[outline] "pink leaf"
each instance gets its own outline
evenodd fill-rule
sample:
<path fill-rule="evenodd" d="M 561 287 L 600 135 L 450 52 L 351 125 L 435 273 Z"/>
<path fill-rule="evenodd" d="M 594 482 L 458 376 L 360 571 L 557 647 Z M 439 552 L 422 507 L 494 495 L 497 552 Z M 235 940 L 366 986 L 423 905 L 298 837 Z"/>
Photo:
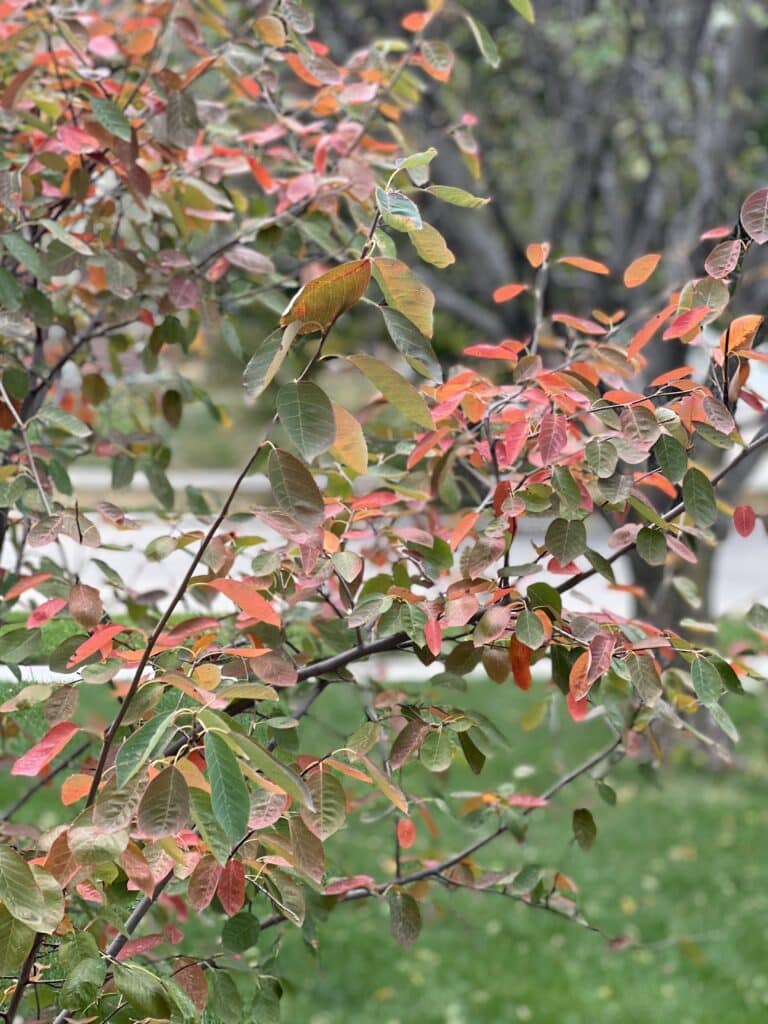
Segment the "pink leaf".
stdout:
<path fill-rule="evenodd" d="M 733 518 L 735 528 L 739 535 L 746 538 L 752 533 L 756 524 L 756 515 L 753 508 L 748 506 L 739 506 L 734 509 Z"/>
<path fill-rule="evenodd" d="M 28 629 L 32 629 L 41 626 L 52 618 L 67 605 L 66 599 L 58 598 L 52 598 L 37 607 L 27 618 L 26 625 Z"/>
<path fill-rule="evenodd" d="M 706 306 L 700 306 L 685 312 L 674 319 L 670 325 L 665 331 L 662 336 L 662 340 L 671 340 L 683 337 L 698 328 L 712 311 L 710 307 Z"/>
<path fill-rule="evenodd" d="M 544 465 L 550 465 L 554 462 L 565 447 L 567 442 L 567 429 L 566 420 L 563 415 L 554 413 L 545 413 L 541 420 L 538 447 Z"/>

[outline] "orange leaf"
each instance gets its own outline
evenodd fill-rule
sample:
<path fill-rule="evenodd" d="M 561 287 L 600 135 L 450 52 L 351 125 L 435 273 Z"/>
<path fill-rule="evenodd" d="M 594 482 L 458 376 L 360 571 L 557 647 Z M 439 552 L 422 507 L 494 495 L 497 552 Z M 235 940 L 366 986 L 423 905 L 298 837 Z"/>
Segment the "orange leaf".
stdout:
<path fill-rule="evenodd" d="M 598 336 L 603 335 L 607 333 L 605 328 L 594 321 L 564 313 L 554 313 L 551 317 L 552 323 L 561 323 L 583 334 Z"/>
<path fill-rule="evenodd" d="M 416 837 L 416 826 L 410 818 L 402 818 L 398 820 L 396 828 L 398 843 L 404 849 L 408 849 L 414 844 Z"/>
<path fill-rule="evenodd" d="M 85 774 L 78 773 L 71 776 L 64 781 L 61 788 L 61 801 L 63 806 L 68 806 L 87 796 L 89 792 L 92 781 L 92 777 Z"/>
<path fill-rule="evenodd" d="M 661 254 L 657 253 L 651 253 L 639 257 L 630 263 L 624 272 L 623 277 L 624 286 L 628 288 L 634 288 L 643 284 L 655 271 L 661 259 Z"/>
<path fill-rule="evenodd" d="M 536 269 L 540 267 L 547 259 L 551 250 L 550 243 L 544 242 L 542 243 L 533 243 L 528 245 L 526 249 L 526 258 L 532 267 Z"/>
<path fill-rule="evenodd" d="M 661 325 L 677 310 L 677 304 L 670 304 L 661 311 L 653 316 L 635 335 L 632 339 L 628 347 L 627 352 L 628 357 L 632 358 L 639 353 L 652 338 Z"/>
<path fill-rule="evenodd" d="M 441 651 L 442 635 L 442 629 L 441 625 L 437 620 L 427 622 L 424 628 L 427 647 L 434 657 L 438 657 Z"/>
<path fill-rule="evenodd" d="M 497 303 L 502 303 L 513 299 L 523 292 L 528 290 L 528 285 L 519 283 L 510 283 L 496 289 L 493 293 L 493 300 Z"/>
<path fill-rule="evenodd" d="M 602 275 L 610 275 L 611 272 L 609 267 L 603 263 L 598 261 L 583 257 L 575 256 L 566 256 L 558 259 L 558 263 L 569 265 L 587 272 Z"/>
<path fill-rule="evenodd" d="M 467 536 L 474 526 L 478 518 L 478 512 L 472 511 L 463 515 L 452 531 L 449 544 L 452 550 L 456 549 L 462 541 Z"/>
<path fill-rule="evenodd" d="M 67 667 L 71 668 L 76 666 L 93 654 L 99 652 L 104 657 L 108 657 L 112 650 L 112 642 L 118 634 L 130 628 L 120 625 L 110 625 L 96 628 L 91 636 L 76 648 L 69 660 Z"/>
<path fill-rule="evenodd" d="M 509 648 L 509 658 L 515 684 L 522 690 L 527 691 L 531 685 L 531 674 L 530 661 L 532 653 L 532 649 L 521 643 L 514 634 L 510 639 Z"/>
<path fill-rule="evenodd" d="M 21 577 L 5 594 L 1 599 L 7 601 L 19 596 L 28 590 L 35 588 L 38 584 L 42 583 L 52 578 L 52 573 L 39 573 L 26 577 Z"/>
<path fill-rule="evenodd" d="M 734 319 L 720 337 L 720 347 L 722 352 L 728 354 L 738 349 L 748 349 L 752 346 L 756 333 L 764 321 L 764 317 L 759 315 L 746 315 Z"/>
<path fill-rule="evenodd" d="M 259 594 L 255 587 L 242 581 L 228 580 L 214 580 L 207 584 L 225 595 L 247 614 L 257 620 L 275 626 L 280 626 L 280 618 L 268 601 Z"/>
<path fill-rule="evenodd" d="M 402 27 L 407 31 L 415 33 L 423 30 L 431 19 L 432 13 L 428 11 L 414 11 L 404 16 L 401 20 Z"/>
<path fill-rule="evenodd" d="M 581 653 L 573 664 L 569 674 L 569 692 L 574 701 L 579 702 L 583 700 L 588 694 L 592 684 L 589 678 L 589 672 L 592 660 L 592 654 L 590 648 Z"/>

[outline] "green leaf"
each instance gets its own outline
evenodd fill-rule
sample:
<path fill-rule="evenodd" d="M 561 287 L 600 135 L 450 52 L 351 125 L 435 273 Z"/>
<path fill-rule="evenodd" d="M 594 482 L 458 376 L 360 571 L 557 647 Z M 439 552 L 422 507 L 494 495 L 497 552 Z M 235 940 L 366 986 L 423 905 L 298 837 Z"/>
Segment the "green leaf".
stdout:
<path fill-rule="evenodd" d="M 206 762 L 211 789 L 211 803 L 214 814 L 233 846 L 243 838 L 247 829 L 249 813 L 249 800 L 248 791 L 236 758 L 227 743 L 219 736 L 212 732 L 207 732 L 204 740 Z"/>
<path fill-rule="evenodd" d="M 419 329 L 422 334 L 429 338 L 433 337 L 433 312 L 435 300 L 433 293 L 410 269 L 406 264 L 396 259 L 380 257 L 373 261 L 373 272 L 377 282 L 389 306 L 399 311 Z"/>
<path fill-rule="evenodd" d="M 692 666 L 691 675 L 694 688 L 697 697 L 701 704 L 710 708 L 718 702 L 723 686 L 721 676 L 715 665 L 708 659 L 702 656 L 697 656 Z"/>
<path fill-rule="evenodd" d="M 47 425 L 70 435 L 81 438 L 89 437 L 93 431 L 88 425 L 76 417 L 53 405 L 43 406 L 37 414 L 37 418 Z"/>
<path fill-rule="evenodd" d="M 453 744 L 451 735 L 446 729 L 436 728 L 427 733 L 422 743 L 419 753 L 419 758 L 428 770 L 434 772 L 441 772 L 447 770 L 452 763 L 453 751 Z"/>
<path fill-rule="evenodd" d="M 593 845 L 597 835 L 597 829 L 591 812 L 585 808 L 579 808 L 573 811 L 572 823 L 573 835 L 580 848 L 585 852 L 589 852 Z"/>
<path fill-rule="evenodd" d="M 185 778 L 176 768 L 171 766 L 163 770 L 151 781 L 144 794 L 138 808 L 137 819 L 140 829 L 148 836 L 155 838 L 165 838 L 174 835 L 187 825 L 189 817 L 189 791 Z"/>
<path fill-rule="evenodd" d="M 173 1005 L 160 979 L 143 966 L 127 966 L 116 963 L 111 967 L 115 987 L 128 1003 L 144 1017 L 156 1018 L 160 1020 L 170 1020 L 173 1009 Z"/>
<path fill-rule="evenodd" d="M 556 518 L 550 524 L 545 535 L 545 543 L 548 549 L 561 565 L 566 565 L 582 554 L 583 554 L 587 546 L 587 538 L 585 524 L 580 520 L 568 520 L 561 518 Z"/>
<path fill-rule="evenodd" d="M 244 384 L 246 392 L 250 398 L 254 399 L 260 396 L 278 372 L 290 348 L 302 325 L 300 321 L 295 321 L 287 326 L 284 330 L 275 331 L 265 339 L 248 362 L 244 372 Z"/>
<path fill-rule="evenodd" d="M 685 474 L 682 484 L 683 499 L 686 510 L 691 516 L 697 526 L 705 527 L 710 526 L 717 520 L 717 510 L 714 489 L 709 479 L 701 470 L 690 468 Z"/>
<path fill-rule="evenodd" d="M 448 267 L 456 262 L 455 256 L 448 246 L 442 234 L 430 224 L 423 223 L 420 229 L 410 229 L 408 233 L 411 241 L 419 256 L 426 262 L 441 269 Z"/>
<path fill-rule="evenodd" d="M 714 704 L 707 707 L 711 716 L 717 724 L 733 743 L 737 743 L 740 738 L 738 730 L 730 717 L 723 707 L 719 704 Z"/>
<path fill-rule="evenodd" d="M 431 185 L 425 190 L 437 198 L 452 205 L 467 208 L 475 208 L 483 206 L 490 202 L 490 198 L 476 196 L 465 190 L 457 187 L 438 185 Z"/>
<path fill-rule="evenodd" d="M 144 463 L 142 467 L 144 471 L 151 493 L 163 508 L 170 511 L 174 507 L 175 497 L 173 488 L 165 472 L 159 464 L 153 461 Z"/>
<path fill-rule="evenodd" d="M 94 253 L 90 246 L 83 241 L 64 229 L 58 222 L 47 218 L 43 218 L 38 222 L 43 226 L 57 239 L 63 244 L 81 255 L 88 256 L 92 256 Z"/>
<path fill-rule="evenodd" d="M 400 946 L 406 948 L 413 944 L 419 936 L 421 929 L 421 916 L 418 904 L 413 898 L 401 889 L 397 888 L 390 888 L 387 894 L 387 900 L 389 908 L 391 933 Z"/>
<path fill-rule="evenodd" d="M 0 973 L 13 976 L 24 961 L 31 948 L 35 935 L 35 930 L 13 917 L 5 906 L 0 906 Z"/>
<path fill-rule="evenodd" d="M 459 744 L 469 767 L 474 774 L 480 774 L 484 765 L 486 760 L 486 756 L 475 743 L 471 735 L 471 730 L 467 731 L 463 731 L 458 734 Z"/>
<path fill-rule="evenodd" d="M 656 702 L 662 692 L 661 682 L 653 659 L 650 655 L 631 652 L 627 655 L 625 663 L 632 683 L 639 697 L 646 705 L 651 706 Z"/>
<path fill-rule="evenodd" d="M 314 804 L 312 794 L 303 778 L 278 760 L 256 741 L 237 732 L 232 732 L 230 738 L 254 767 L 291 796 L 302 806 L 314 809 Z"/>
<path fill-rule="evenodd" d="M 600 479 L 608 479 L 613 475 L 619 458 L 617 449 L 614 443 L 608 439 L 594 438 L 586 444 L 585 453 L 587 463 L 592 471 Z"/>
<path fill-rule="evenodd" d="M 115 103 L 109 100 L 95 98 L 91 101 L 94 115 L 99 123 L 109 132 L 118 138 L 126 142 L 131 142 L 131 125 L 124 113 Z"/>
<path fill-rule="evenodd" d="M 322 495 L 311 473 L 305 465 L 286 451 L 279 449 L 273 449 L 268 460 L 267 474 L 275 500 L 281 510 L 309 530 L 315 529 L 323 523 L 325 508 Z"/>
<path fill-rule="evenodd" d="M 534 650 L 540 647 L 544 641 L 545 637 L 544 627 L 538 617 L 529 608 L 525 608 L 519 613 L 515 628 L 515 633 L 519 640 L 528 647 Z"/>
<path fill-rule="evenodd" d="M 243 953 L 257 944 L 260 932 L 260 923 L 258 918 L 247 911 L 242 911 L 227 920 L 223 926 L 221 935 L 223 947 L 235 953 Z"/>
<path fill-rule="evenodd" d="M 87 958 L 76 963 L 68 973 L 61 989 L 59 1003 L 73 1010 L 85 1010 L 88 1006 L 99 998 L 106 976 L 106 962 L 99 958 Z"/>
<path fill-rule="evenodd" d="M 192 819 L 206 846 L 220 866 L 225 865 L 230 855 L 232 845 L 213 812 L 212 804 L 210 796 L 202 790 L 192 786 L 190 790 L 190 803 Z"/>
<path fill-rule="evenodd" d="M 23 265 L 33 276 L 41 281 L 46 282 L 50 280 L 49 272 L 42 253 L 18 234 L 2 234 L 2 242 L 7 252 L 19 263 Z"/>
<path fill-rule="evenodd" d="M 164 717 L 159 718 L 152 718 L 137 730 L 129 734 L 118 750 L 115 761 L 117 785 L 121 788 L 135 775 L 159 747 L 172 725 L 175 717 L 175 711 Z"/>
<path fill-rule="evenodd" d="M 541 582 L 537 582 L 530 585 L 527 590 L 526 595 L 529 606 L 533 609 L 542 608 L 549 608 L 559 615 L 562 610 L 562 599 L 560 593 L 553 587 L 549 584 Z"/>
<path fill-rule="evenodd" d="M 486 62 L 494 69 L 498 68 L 500 61 L 500 57 L 498 49 L 491 35 L 484 25 L 471 16 L 468 12 L 463 12 L 464 17 L 474 37 L 479 50 Z"/>
<path fill-rule="evenodd" d="M 9 913 L 15 920 L 37 932 L 52 934 L 60 922 L 63 915 L 63 901 L 60 901 L 60 914 L 54 904 L 50 905 L 29 864 L 15 851 L 9 846 L 0 846 L 0 899 Z M 60 888 L 53 877 L 47 874 L 47 878 L 54 885 L 61 897 Z M 40 871 L 41 877 L 47 873 Z"/>
<path fill-rule="evenodd" d="M 642 527 L 636 538 L 636 547 L 639 555 L 648 565 L 663 565 L 667 556 L 667 546 L 663 532 L 655 528 Z"/>
<path fill-rule="evenodd" d="M 216 1020 L 228 1024 L 239 1024 L 243 1014 L 242 999 L 238 989 L 230 974 L 220 968 L 210 972 L 210 996 L 207 1009 L 210 1013 L 215 1014 Z"/>
<path fill-rule="evenodd" d="M 688 455 L 684 446 L 675 438 L 670 435 L 662 435 L 656 442 L 652 450 L 662 472 L 671 482 L 675 483 L 682 479 L 688 464 Z"/>
<path fill-rule="evenodd" d="M 434 428 L 434 422 L 427 403 L 419 393 L 402 375 L 382 361 L 367 355 L 348 356 L 349 361 L 360 370 L 393 406 L 418 425 L 430 430 Z"/>
<path fill-rule="evenodd" d="M 415 326 L 409 319 L 400 312 L 388 306 L 380 307 L 390 337 L 398 350 L 414 370 L 425 378 L 439 382 L 443 381 L 443 373 L 441 365 L 435 354 L 430 341 Z"/>
<path fill-rule="evenodd" d="M 400 231 L 408 232 L 414 229 L 418 230 L 424 225 L 417 205 L 400 191 L 377 187 L 375 191 L 377 205 L 384 221 L 388 225 Z"/>
<path fill-rule="evenodd" d="M 552 486 L 560 498 L 562 510 L 573 510 L 579 508 L 581 501 L 581 493 L 578 485 L 570 471 L 566 466 L 557 465 L 552 468 Z"/>
<path fill-rule="evenodd" d="M 435 147 L 431 147 L 426 150 L 418 152 L 396 160 L 395 165 L 398 170 L 420 168 L 428 166 L 437 155 L 438 151 Z"/>
<path fill-rule="evenodd" d="M 23 292 L 16 280 L 5 268 L 0 268 L 0 307 L 9 311 L 16 311 L 21 305 L 23 297 Z"/>
<path fill-rule="evenodd" d="M 331 403 L 324 391 L 312 382 L 299 382 L 285 385 L 279 390 L 276 400 L 276 407 L 279 418 L 290 439 L 296 446 L 303 458 L 310 460 L 330 447 L 334 442 L 336 430 L 334 414 Z"/>
<path fill-rule="evenodd" d="M 343 827 L 346 819 L 346 797 L 343 787 L 332 773 L 321 766 L 304 776 L 314 803 L 314 811 L 302 806 L 300 811 L 302 819 L 309 830 L 316 836 L 323 841 Z"/>

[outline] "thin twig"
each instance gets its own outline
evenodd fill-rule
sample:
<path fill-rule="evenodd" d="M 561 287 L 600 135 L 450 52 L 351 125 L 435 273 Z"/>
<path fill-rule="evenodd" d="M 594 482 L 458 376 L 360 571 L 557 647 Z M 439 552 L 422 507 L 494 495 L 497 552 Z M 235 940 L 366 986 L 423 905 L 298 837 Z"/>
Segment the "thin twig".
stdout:
<path fill-rule="evenodd" d="M 40 498 L 47 515 L 51 515 L 51 507 L 36 466 L 31 446 L 26 431 L 26 424 L 19 414 L 5 388 L 4 383 L 0 379 L 0 396 L 10 412 L 15 422 L 25 448 L 31 472 Z"/>

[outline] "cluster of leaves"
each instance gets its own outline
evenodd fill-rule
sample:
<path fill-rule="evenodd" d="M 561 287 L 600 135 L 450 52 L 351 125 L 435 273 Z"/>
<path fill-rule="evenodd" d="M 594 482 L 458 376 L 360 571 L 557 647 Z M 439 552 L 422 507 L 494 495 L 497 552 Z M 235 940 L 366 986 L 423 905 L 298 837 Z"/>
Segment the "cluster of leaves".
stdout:
<path fill-rule="evenodd" d="M 10 1023 L 35 993 L 63 1021 L 70 1016 L 120 1020 L 273 1019 L 281 990 L 263 933 L 288 922 L 308 934 L 340 903 L 386 898 L 394 936 L 405 946 L 416 939 L 430 882 L 498 890 L 574 917 L 570 879 L 525 868 L 502 842 L 503 871 L 485 872 L 475 854 L 506 835 L 523 841 L 528 817 L 579 775 L 598 768 L 600 794 L 616 799 L 602 775 L 621 754 L 654 760 L 654 720 L 697 733 L 689 713 L 705 706 L 728 737 L 736 734 L 721 698 L 740 691 L 746 661 L 729 662 L 689 635 L 567 600 L 593 575 L 617 591 L 612 564 L 632 549 L 652 565 L 665 565 L 692 602 L 683 568 L 713 539 L 719 480 L 767 443 L 765 434 L 745 441 L 733 415 L 743 406 L 763 412 L 763 398 L 748 385 L 762 318 L 727 319 L 726 308 L 748 247 L 768 241 L 768 189 L 747 198 L 738 223 L 707 260 L 706 272 L 629 330 L 623 312 L 582 314 L 544 309 L 543 288 L 554 255 L 548 242 L 529 246 L 530 279 L 500 288 L 494 300 L 531 302 L 528 336 L 471 345 L 447 379 L 432 347 L 434 295 L 407 261 L 414 255 L 439 270 L 454 257 L 427 217 L 435 202 L 470 208 L 488 200 L 429 179 L 435 151 L 410 144 L 403 121 L 430 81 L 447 82 L 455 57 L 434 33 L 442 17 L 461 15 L 488 61 L 495 61 L 491 38 L 472 17 L 435 3 L 404 18 L 405 38 L 382 40 L 338 65 L 313 35 L 312 17 L 294 0 L 262 3 L 245 25 L 235 4 L 115 3 L 96 12 L 13 1 L 3 5 L 0 58 L 13 73 L 2 95 L 4 144 L 0 173 L 3 445 L 0 540 L 16 557 L 0 582 L 4 618 L 0 655 L 21 682 L 25 665 L 46 665 L 53 681 L 18 686 L 0 707 L 12 774 L 37 780 L 5 815 L 0 860 L 0 965 L 20 980 L 8 992 Z M 166 426 L 178 425 L 185 403 L 211 398 L 182 373 L 201 342 L 242 352 L 236 311 L 257 298 L 280 322 L 246 362 L 245 391 L 275 415 L 217 514 L 196 490 L 187 495 L 200 527 L 169 531 L 136 560 L 189 551 L 190 565 L 172 594 L 140 594 L 112 568 L 98 521 L 129 536 L 136 522 L 110 501 L 85 510 L 74 496 L 69 467 L 85 455 L 109 460 L 116 490 L 141 468 L 161 506 L 173 507 Z M 493 721 L 461 707 L 458 697 L 471 675 L 532 691 L 525 727 L 536 728 L 552 701 L 564 700 L 573 719 L 602 718 L 608 745 L 541 794 L 485 789 L 434 798 L 434 788 L 459 757 L 479 776 L 490 755 L 512 756 Z M 343 829 L 376 816 L 392 826 L 397 854 L 394 874 L 376 879 L 347 864 Z M 417 697 L 351 672 L 380 654 L 406 651 L 436 671 Z M 309 746 L 305 716 L 326 691 L 340 686 L 359 709 L 358 729 Z M 710 357 L 705 378 L 687 364 L 643 386 L 644 348 L 678 338 Z M 44 831 L 9 820 L 44 785 L 61 795 L 58 822 Z M 247 517 L 229 515 L 242 481 L 252 469 L 264 470 L 272 497 Z M 486 830 L 462 850 L 444 849 L 435 808 Z M 79 581 L 59 555 L 62 539 L 92 549 L 100 587 Z M 625 269 L 626 289 L 644 286 L 659 262 L 651 253 Z M 588 850 L 597 832 L 589 809 L 573 812 L 573 837 Z M 451 132 L 471 171 L 480 174 L 470 123 Z M 220 911 L 215 947 L 202 949 L 194 917 Z M 701 466 L 704 445 L 738 452 L 716 475 Z M 596 259 L 557 256 L 580 273 L 611 273 Z M 606 554 L 593 539 L 597 510 L 612 524 Z M 357 339 L 352 353 L 333 334 L 342 315 Z M 755 512 L 743 505 L 733 515 L 743 535 L 755 528 Z M 757 637 L 768 633 L 768 609 L 749 613 Z M 112 707 L 109 723 L 94 720 L 93 693 Z M 157 930 L 133 937 L 149 914 Z M 707 326 L 723 321 L 719 345 Z"/>

